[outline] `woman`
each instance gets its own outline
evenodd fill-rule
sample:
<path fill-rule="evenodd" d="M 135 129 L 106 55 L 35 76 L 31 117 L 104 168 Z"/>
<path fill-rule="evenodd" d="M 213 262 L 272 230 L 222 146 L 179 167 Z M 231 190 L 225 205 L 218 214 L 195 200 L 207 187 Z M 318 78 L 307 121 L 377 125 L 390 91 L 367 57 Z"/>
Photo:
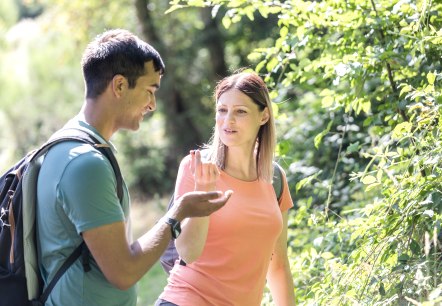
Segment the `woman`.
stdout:
<path fill-rule="evenodd" d="M 209 305 L 225 305 L 246 306 L 261 305 L 266 279 L 276 306 L 295 305 L 294 287 L 286 251 L 287 237 L 287 210 L 293 205 L 284 173 L 283 178 L 283 192 L 278 204 L 272 184 L 275 141 L 275 128 L 270 99 L 266 85 L 257 74 L 249 72 L 240 72 L 221 80 L 215 89 L 216 111 L 216 125 L 211 142 L 203 152 L 194 151 L 181 162 L 176 183 L 175 198 L 177 199 L 188 191 L 233 190 L 234 192 L 226 206 L 209 217 L 187 219 L 183 222 L 181 235 L 176 240 L 176 247 L 182 261 L 176 264 L 172 270 L 167 284 L 156 305 L 202 306 Z M 204 157 L 201 162 L 201 153 Z"/>

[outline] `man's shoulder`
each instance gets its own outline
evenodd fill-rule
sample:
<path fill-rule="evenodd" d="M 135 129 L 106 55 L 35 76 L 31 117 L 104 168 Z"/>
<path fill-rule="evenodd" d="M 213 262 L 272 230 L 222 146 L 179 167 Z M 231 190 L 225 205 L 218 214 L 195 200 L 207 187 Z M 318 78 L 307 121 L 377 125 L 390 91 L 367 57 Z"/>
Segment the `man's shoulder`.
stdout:
<path fill-rule="evenodd" d="M 56 145 L 49 150 L 44 159 L 44 161 L 51 160 L 60 161 L 64 160 L 68 161 L 72 161 L 74 159 L 79 158 L 87 160 L 88 159 L 94 159 L 98 158 L 96 154 L 101 154 L 93 145 L 86 143 L 78 141 L 67 140 Z"/>
<path fill-rule="evenodd" d="M 58 144 L 49 150 L 43 161 L 41 168 L 39 177 L 51 177 L 61 179 L 61 177 L 69 174 L 72 176 L 80 175 L 80 177 L 93 173 L 97 174 L 109 175 L 113 170 L 108 160 L 92 145 L 75 141 L 67 141 Z"/>

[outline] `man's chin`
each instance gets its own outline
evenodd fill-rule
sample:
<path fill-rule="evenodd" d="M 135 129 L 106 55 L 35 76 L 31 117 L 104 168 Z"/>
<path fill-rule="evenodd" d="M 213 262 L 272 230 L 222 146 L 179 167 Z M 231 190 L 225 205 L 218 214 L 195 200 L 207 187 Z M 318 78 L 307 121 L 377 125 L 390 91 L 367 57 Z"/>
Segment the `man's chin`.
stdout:
<path fill-rule="evenodd" d="M 122 130 L 138 131 L 140 128 L 140 122 L 139 124 L 130 126 L 126 126 L 119 128 Z"/>

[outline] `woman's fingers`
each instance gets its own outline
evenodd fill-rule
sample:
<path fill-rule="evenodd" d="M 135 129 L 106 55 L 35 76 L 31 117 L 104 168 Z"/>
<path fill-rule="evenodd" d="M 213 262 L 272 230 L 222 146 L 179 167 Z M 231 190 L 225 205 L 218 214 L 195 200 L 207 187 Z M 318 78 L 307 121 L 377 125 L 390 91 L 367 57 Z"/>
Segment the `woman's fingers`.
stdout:
<path fill-rule="evenodd" d="M 190 165 L 191 169 L 192 176 L 193 175 L 195 175 L 195 152 L 196 151 L 192 150 L 188 153 L 190 153 L 191 161 Z"/>
<path fill-rule="evenodd" d="M 218 179 L 219 175 L 219 171 L 217 167 L 214 163 L 210 162 L 206 163 L 202 163 L 201 166 L 201 172 L 200 177 L 201 181 L 208 183 L 213 182 L 214 182 Z"/>
<path fill-rule="evenodd" d="M 216 186 L 216 182 L 220 174 L 218 168 L 215 163 L 211 162 L 206 162 L 201 160 L 201 153 L 199 150 L 190 151 L 191 157 L 191 169 L 194 175 L 195 183 L 195 190 L 214 190 L 215 186 Z"/>
<path fill-rule="evenodd" d="M 194 152 L 195 158 L 195 169 L 198 170 L 202 163 L 201 160 L 201 154 L 199 150 L 195 150 Z"/>

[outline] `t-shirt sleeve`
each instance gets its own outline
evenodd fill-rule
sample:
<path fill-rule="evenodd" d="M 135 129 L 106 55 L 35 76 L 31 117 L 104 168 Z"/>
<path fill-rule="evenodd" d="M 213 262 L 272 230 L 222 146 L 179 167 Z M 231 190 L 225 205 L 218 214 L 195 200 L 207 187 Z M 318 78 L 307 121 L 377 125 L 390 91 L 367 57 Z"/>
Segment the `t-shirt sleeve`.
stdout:
<path fill-rule="evenodd" d="M 78 233 L 94 228 L 119 221 L 124 221 L 124 214 L 116 192 L 116 181 L 114 172 L 110 163 L 105 156 L 98 152 L 89 151 L 73 158 L 68 165 L 65 170 L 57 188 L 58 203 L 63 203 L 63 209 L 68 217 L 75 226 Z"/>
<path fill-rule="evenodd" d="M 285 172 L 281 167 L 282 175 L 282 179 L 283 189 L 280 200 L 279 201 L 279 205 L 282 212 L 286 211 L 294 206 L 293 203 L 293 201 L 290 192 L 286 176 Z"/>
<path fill-rule="evenodd" d="M 194 178 L 192 174 L 191 167 L 191 157 L 192 156 L 188 155 L 181 161 L 179 168 L 176 181 L 175 190 L 175 194 L 174 199 L 176 200 L 186 193 L 194 190 L 195 183 Z"/>

